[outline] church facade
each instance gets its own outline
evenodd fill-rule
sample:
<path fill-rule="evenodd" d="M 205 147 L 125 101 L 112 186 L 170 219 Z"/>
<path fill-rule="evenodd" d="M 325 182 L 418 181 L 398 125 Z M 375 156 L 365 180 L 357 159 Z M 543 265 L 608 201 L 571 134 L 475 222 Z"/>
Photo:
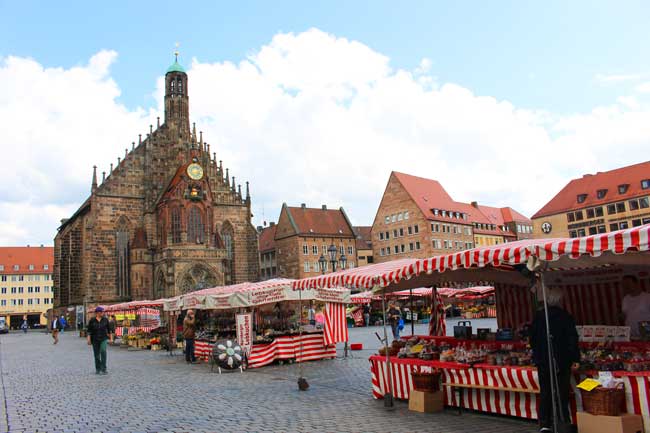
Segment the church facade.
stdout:
<path fill-rule="evenodd" d="M 86 304 L 91 305 L 168 297 L 212 286 L 258 280 L 257 233 L 251 222 L 251 200 L 247 181 L 244 192 L 210 149 L 189 119 L 188 76 L 177 60 L 165 73 L 164 122 L 139 139 L 99 181 L 94 167 L 90 196 L 70 218 L 62 220 L 54 242 L 54 308 Z"/>

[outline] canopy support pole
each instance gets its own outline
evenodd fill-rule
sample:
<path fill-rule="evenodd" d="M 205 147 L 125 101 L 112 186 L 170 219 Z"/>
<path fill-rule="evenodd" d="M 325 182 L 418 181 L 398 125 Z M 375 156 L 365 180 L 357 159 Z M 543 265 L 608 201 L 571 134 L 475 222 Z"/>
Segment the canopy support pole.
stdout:
<path fill-rule="evenodd" d="M 302 289 L 298 289 L 299 293 L 299 314 L 298 318 L 299 332 L 299 352 L 300 360 L 298 360 L 299 368 L 298 387 L 300 391 L 306 391 L 309 386 L 307 381 L 303 376 L 303 367 L 302 363 L 303 353 L 303 348 L 302 333 L 303 329 L 302 322 Z"/>
<path fill-rule="evenodd" d="M 415 335 L 414 332 L 414 316 L 413 297 L 413 290 L 414 289 L 410 288 L 410 304 L 411 324 L 411 334 L 412 336 Z"/>
<path fill-rule="evenodd" d="M 383 343 L 384 343 L 386 359 L 386 371 L 388 376 L 389 388 L 388 392 L 384 394 L 384 408 L 394 408 L 393 393 L 393 386 L 391 366 L 389 353 L 388 346 L 388 337 L 386 325 L 386 299 L 385 301 L 386 293 L 385 288 L 383 288 L 382 293 L 383 326 L 383 330 L 384 338 Z"/>
<path fill-rule="evenodd" d="M 558 412 L 559 400 L 557 395 L 556 397 L 556 390 L 558 390 L 558 385 L 557 372 L 554 354 L 553 353 L 553 338 L 550 332 L 549 316 L 545 281 L 544 274 L 544 269 L 540 271 L 540 280 L 542 291 L 545 319 L 548 359 L 549 365 L 551 392 L 552 405 L 553 423 L 553 431 L 558 432 L 559 421 L 558 416 L 559 416 Z M 547 266 L 547 264 L 545 264 L 544 268 Z"/>

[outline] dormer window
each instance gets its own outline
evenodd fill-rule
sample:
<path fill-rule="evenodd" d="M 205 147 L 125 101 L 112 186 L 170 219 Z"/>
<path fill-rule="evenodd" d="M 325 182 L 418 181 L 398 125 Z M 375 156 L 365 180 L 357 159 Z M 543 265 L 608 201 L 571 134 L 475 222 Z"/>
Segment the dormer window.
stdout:
<path fill-rule="evenodd" d="M 597 198 L 599 199 L 603 199 L 606 195 L 608 190 L 606 189 L 599 189 L 597 192 Z"/>
<path fill-rule="evenodd" d="M 587 198 L 587 194 L 578 194 L 577 197 L 577 201 L 578 203 L 582 203 L 585 202 L 586 198 Z"/>
<path fill-rule="evenodd" d="M 436 217 L 439 213 L 439 210 L 437 209 L 433 209 L 433 212 Z"/>
<path fill-rule="evenodd" d="M 622 184 L 618 186 L 618 193 L 620 194 L 624 194 L 628 191 L 629 187 L 629 184 Z"/>
<path fill-rule="evenodd" d="M 641 187 L 643 190 L 650 189 L 650 179 L 646 179 L 641 181 Z"/>

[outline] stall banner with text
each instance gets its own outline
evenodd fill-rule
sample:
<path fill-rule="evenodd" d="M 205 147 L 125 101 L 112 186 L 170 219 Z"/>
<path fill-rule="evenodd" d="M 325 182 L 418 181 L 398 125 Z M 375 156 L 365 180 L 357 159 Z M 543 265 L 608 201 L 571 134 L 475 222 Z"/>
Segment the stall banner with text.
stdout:
<path fill-rule="evenodd" d="M 252 323 L 253 325 L 252 313 L 246 313 L 244 314 L 237 314 L 236 317 L 237 335 L 237 339 L 239 344 L 247 355 L 251 353 L 252 345 L 253 332 Z"/>

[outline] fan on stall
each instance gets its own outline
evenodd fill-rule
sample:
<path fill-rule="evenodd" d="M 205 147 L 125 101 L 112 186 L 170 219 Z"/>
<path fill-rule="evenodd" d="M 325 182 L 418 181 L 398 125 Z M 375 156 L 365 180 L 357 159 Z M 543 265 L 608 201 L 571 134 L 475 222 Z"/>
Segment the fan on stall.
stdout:
<path fill-rule="evenodd" d="M 239 368 L 241 371 L 243 362 L 243 351 L 240 345 L 236 341 L 230 340 L 221 340 L 214 345 L 212 357 L 213 357 L 213 365 L 216 364 L 220 369 L 222 368 L 230 370 Z"/>

